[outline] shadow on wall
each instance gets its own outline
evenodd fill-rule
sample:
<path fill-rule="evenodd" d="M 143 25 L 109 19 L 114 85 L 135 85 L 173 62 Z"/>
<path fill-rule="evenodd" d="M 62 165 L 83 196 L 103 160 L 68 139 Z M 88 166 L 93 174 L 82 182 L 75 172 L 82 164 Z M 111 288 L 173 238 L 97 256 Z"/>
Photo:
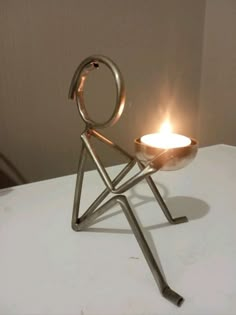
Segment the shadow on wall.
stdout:
<path fill-rule="evenodd" d="M 17 185 L 27 183 L 26 179 L 24 177 L 19 171 L 16 167 L 4 154 L 0 153 L 0 178 L 0 189 L 1 189 Z"/>

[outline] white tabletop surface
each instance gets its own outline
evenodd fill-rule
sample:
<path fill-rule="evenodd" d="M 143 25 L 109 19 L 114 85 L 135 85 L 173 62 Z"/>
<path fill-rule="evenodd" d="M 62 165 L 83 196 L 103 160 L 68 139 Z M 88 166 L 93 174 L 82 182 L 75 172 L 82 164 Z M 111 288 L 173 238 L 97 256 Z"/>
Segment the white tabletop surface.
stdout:
<path fill-rule="evenodd" d="M 184 169 L 173 172 L 158 172 L 153 176 L 173 215 L 187 215 L 190 222 L 178 225 L 169 225 L 144 181 L 131 190 L 128 195 L 136 214 L 143 224 L 145 235 L 156 257 L 160 261 L 169 285 L 186 299 L 180 309 L 162 297 L 139 247 L 122 212 L 118 206 L 104 215 L 104 219 L 84 232 L 74 232 L 70 227 L 75 181 L 75 175 L 63 177 L 7 189 L 0 191 L 0 314 L 52 315 L 101 315 L 196 314 L 223 315 L 236 314 L 236 147 L 220 145 L 200 149 L 194 162 Z M 82 205 L 86 208 L 104 187 L 95 170 L 86 173 L 83 194 Z M 108 169 L 110 174 L 115 174 L 121 167 L 117 166 Z"/>

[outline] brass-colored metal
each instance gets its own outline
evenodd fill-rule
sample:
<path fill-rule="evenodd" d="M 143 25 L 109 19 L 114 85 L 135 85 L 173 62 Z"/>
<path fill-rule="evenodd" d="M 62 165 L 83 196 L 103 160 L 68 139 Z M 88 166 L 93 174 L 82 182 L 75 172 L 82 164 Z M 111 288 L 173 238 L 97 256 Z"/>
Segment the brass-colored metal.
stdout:
<path fill-rule="evenodd" d="M 76 100 L 80 116 L 86 124 L 86 129 L 81 135 L 82 148 L 80 155 L 76 185 L 72 218 L 72 228 L 76 231 L 80 231 L 92 224 L 100 216 L 117 204 L 121 207 L 139 244 L 156 282 L 163 296 L 179 307 L 185 299 L 170 288 L 158 265 L 146 240 L 143 232 L 133 212 L 125 195 L 121 195 L 145 178 L 166 218 L 170 224 L 176 224 L 187 222 L 187 217 L 183 217 L 173 218 L 150 175 L 161 169 L 175 169 L 186 166 L 195 156 L 197 152 L 197 141 L 192 139 L 191 145 L 185 148 L 166 150 L 158 150 L 141 143 L 140 139 L 135 139 L 136 153 L 136 158 L 94 129 L 96 128 L 104 128 L 112 125 L 117 122 L 121 115 L 124 108 L 125 100 L 125 93 L 124 82 L 117 66 L 109 58 L 102 56 L 95 55 L 87 58 L 79 65 L 73 77 L 70 88 L 69 94 L 69 98 Z M 83 95 L 84 84 L 86 77 L 91 70 L 99 67 L 99 63 L 105 64 L 112 72 L 115 78 L 117 93 L 115 109 L 108 121 L 101 123 L 96 122 L 89 117 L 84 104 Z M 96 168 L 104 183 L 106 188 L 94 201 L 84 213 L 79 217 L 80 204 L 86 159 L 89 154 Z M 128 163 L 121 171 L 113 181 L 108 174 L 91 142 L 92 136 L 110 147 L 118 151 L 128 159 Z M 121 184 L 120 183 L 136 164 L 139 166 L 140 170 L 133 176 Z M 110 194 L 112 195 L 108 201 L 104 202 L 105 198 Z"/>
<path fill-rule="evenodd" d="M 165 149 L 158 148 L 150 146 L 142 142 L 140 137 L 134 140 L 135 145 L 136 157 L 140 161 L 145 165 L 151 161 L 151 166 L 158 169 L 166 171 L 171 171 L 180 169 L 188 165 L 195 157 L 197 153 L 198 149 L 198 144 L 197 140 L 191 138 L 191 142 L 188 146 L 176 148 L 166 149 L 169 154 L 165 156 L 163 156 L 162 161 L 163 165 L 160 169 L 160 159 L 155 160 L 155 157 L 162 153 Z M 169 160 L 163 160 L 167 158 L 167 156 Z"/>
<path fill-rule="evenodd" d="M 125 101 L 125 96 L 124 81 L 121 73 L 119 69 L 113 61 L 107 57 L 99 55 L 94 55 L 85 59 L 78 67 L 75 72 L 71 82 L 69 93 L 69 99 L 75 99 L 76 101 L 80 116 L 84 121 L 88 127 L 93 128 L 105 128 L 114 124 L 118 121 L 121 116 L 124 109 Z M 116 103 L 115 108 L 110 118 L 106 122 L 100 123 L 95 121 L 90 118 L 87 111 L 85 107 L 83 93 L 85 80 L 90 71 L 99 68 L 100 63 L 104 64 L 109 68 L 113 75 L 115 80 L 116 86 Z"/>

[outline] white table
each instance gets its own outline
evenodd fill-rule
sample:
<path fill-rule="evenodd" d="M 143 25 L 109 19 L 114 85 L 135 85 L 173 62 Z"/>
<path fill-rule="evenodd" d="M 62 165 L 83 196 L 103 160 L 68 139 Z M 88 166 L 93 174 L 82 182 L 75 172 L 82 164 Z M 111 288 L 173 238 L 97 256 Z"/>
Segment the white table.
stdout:
<path fill-rule="evenodd" d="M 128 195 L 138 217 L 143 224 L 145 235 L 156 257 L 161 263 L 170 286 L 186 299 L 180 309 L 162 297 L 139 247 L 121 210 L 117 207 L 105 214 L 105 218 L 85 231 L 76 233 L 70 227 L 75 181 L 75 175 L 63 177 L 7 189 L 0 191 L 0 314 L 45 315 L 55 314 L 72 315 L 159 314 L 200 314 L 221 315 L 236 314 L 236 205 L 235 201 L 236 189 L 236 147 L 219 145 L 200 149 L 197 158 L 187 168 L 174 172 L 160 172 L 155 174 L 154 178 L 173 215 L 187 215 L 190 222 L 178 225 L 169 225 L 144 181 L 131 190 Z M 90 203 L 103 188 L 103 184 L 94 170 L 85 175 L 83 206 L 87 207 Z M 111 174 L 115 174 L 121 167 L 117 166 L 108 169 Z"/>

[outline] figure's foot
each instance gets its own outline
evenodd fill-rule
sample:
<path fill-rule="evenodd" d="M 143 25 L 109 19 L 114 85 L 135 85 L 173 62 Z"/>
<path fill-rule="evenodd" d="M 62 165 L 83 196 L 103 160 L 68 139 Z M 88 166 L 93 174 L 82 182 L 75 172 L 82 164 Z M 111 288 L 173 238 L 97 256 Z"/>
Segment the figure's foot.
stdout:
<path fill-rule="evenodd" d="M 163 296 L 170 301 L 176 305 L 180 307 L 183 303 L 184 302 L 184 298 L 174 291 L 169 287 L 167 286 L 162 292 Z"/>
<path fill-rule="evenodd" d="M 74 223 L 74 221 L 72 221 L 71 226 L 74 231 L 77 232 L 81 230 L 80 221 L 80 220 L 78 217 L 77 219 Z"/>
<path fill-rule="evenodd" d="M 173 224 L 178 224 L 188 222 L 188 218 L 185 216 L 181 216 L 183 217 L 178 217 L 173 219 Z"/>

